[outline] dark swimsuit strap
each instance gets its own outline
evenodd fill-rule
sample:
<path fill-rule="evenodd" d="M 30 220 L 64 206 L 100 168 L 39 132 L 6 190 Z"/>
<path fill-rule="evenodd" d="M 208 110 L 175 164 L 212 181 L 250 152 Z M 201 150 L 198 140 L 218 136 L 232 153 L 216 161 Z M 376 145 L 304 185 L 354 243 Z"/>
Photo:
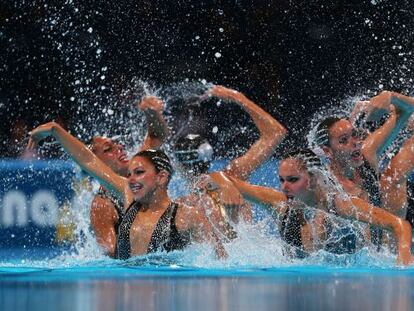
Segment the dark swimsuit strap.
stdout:
<path fill-rule="evenodd" d="M 117 259 L 125 259 L 129 258 L 131 254 L 130 235 L 131 226 L 135 219 L 142 205 L 135 201 L 128 209 L 125 213 L 120 224 L 119 223 L 117 238 Z"/>
<path fill-rule="evenodd" d="M 147 252 L 149 253 L 158 251 L 163 250 L 169 252 L 175 250 L 181 250 L 185 248 L 190 242 L 190 238 L 188 234 L 181 232 L 179 232 L 176 226 L 176 217 L 179 206 L 176 202 L 171 202 L 169 206 L 160 219 L 152 235 L 150 243 Z"/>
<path fill-rule="evenodd" d="M 148 246 L 147 253 L 151 253 L 156 251 L 168 240 L 173 224 L 175 228 L 175 221 L 171 223 L 173 218 L 175 220 L 176 211 L 178 206 L 176 203 L 171 202 L 166 210 L 160 218 L 152 234 L 150 242 Z"/>

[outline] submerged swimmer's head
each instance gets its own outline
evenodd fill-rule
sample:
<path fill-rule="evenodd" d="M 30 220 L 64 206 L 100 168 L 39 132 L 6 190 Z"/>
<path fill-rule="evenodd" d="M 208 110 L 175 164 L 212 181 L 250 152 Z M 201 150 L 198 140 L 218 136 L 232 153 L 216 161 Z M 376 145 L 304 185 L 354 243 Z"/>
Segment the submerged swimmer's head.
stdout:
<path fill-rule="evenodd" d="M 361 166 L 363 163 L 363 157 L 361 151 L 361 145 L 362 143 L 360 134 L 353 126 L 349 120 L 333 117 L 329 117 L 323 121 L 317 126 L 315 138 L 316 143 L 324 152 L 331 161 L 336 163 L 343 167 L 351 167 L 355 168 Z"/>
<path fill-rule="evenodd" d="M 174 155 L 177 160 L 185 170 L 185 171 L 193 175 L 197 175 L 207 173 L 213 156 L 213 149 L 206 139 L 204 139 L 201 135 L 195 134 L 189 134 L 182 137 L 177 140 L 174 146 Z"/>
<path fill-rule="evenodd" d="M 323 170 L 324 167 L 319 157 L 314 152 L 309 149 L 303 149 L 287 153 L 280 162 L 279 173 L 279 177 L 283 193 L 290 199 L 296 198 L 305 202 L 311 195 L 315 191 L 317 182 L 315 172 Z"/>
<path fill-rule="evenodd" d="M 90 141 L 88 144 L 89 148 L 93 151 L 96 156 L 107 165 L 115 172 L 120 175 L 126 176 L 128 169 L 129 160 L 126 153 L 123 145 L 113 139 L 105 137 L 95 136 Z"/>
<path fill-rule="evenodd" d="M 128 174 L 129 187 L 134 195 L 134 199 L 139 202 L 144 202 L 151 201 L 157 194 L 157 190 L 166 191 L 173 172 L 172 166 L 169 157 L 162 151 L 149 149 L 138 152 L 131 160 L 129 165 Z"/>

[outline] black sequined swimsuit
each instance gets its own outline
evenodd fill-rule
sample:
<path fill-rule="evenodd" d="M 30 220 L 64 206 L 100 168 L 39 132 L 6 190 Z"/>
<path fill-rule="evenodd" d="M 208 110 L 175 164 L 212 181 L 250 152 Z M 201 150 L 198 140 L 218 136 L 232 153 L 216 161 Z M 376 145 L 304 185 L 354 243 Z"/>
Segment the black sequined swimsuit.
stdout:
<path fill-rule="evenodd" d="M 178 207 L 178 204 L 171 202 L 166 210 L 160 218 L 155 228 L 146 252 L 151 253 L 158 251 L 166 251 L 181 250 L 187 246 L 190 242 L 189 234 L 179 232 L 176 227 L 175 220 Z M 117 249 L 116 254 L 118 259 L 127 259 L 131 257 L 130 233 L 131 227 L 138 213 L 141 208 L 141 204 L 137 202 L 133 202 L 124 215 L 118 229 L 117 240 Z"/>

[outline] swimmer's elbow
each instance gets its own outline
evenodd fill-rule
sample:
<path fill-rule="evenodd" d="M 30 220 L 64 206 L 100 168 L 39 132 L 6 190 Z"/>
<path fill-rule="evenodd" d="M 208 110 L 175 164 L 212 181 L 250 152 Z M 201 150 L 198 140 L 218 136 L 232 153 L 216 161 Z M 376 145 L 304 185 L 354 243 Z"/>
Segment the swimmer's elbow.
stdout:
<path fill-rule="evenodd" d="M 284 126 L 275 120 L 273 118 L 271 125 L 271 126 L 265 128 L 265 132 L 264 130 L 261 134 L 262 138 L 266 138 L 271 141 L 278 141 L 282 139 L 286 136 L 288 131 L 287 130 Z"/>

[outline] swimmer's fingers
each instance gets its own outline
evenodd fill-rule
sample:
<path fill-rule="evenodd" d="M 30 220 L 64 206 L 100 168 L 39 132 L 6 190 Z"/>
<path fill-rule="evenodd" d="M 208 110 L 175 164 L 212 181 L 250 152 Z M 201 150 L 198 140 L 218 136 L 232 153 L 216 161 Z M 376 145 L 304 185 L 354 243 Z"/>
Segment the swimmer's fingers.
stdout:
<path fill-rule="evenodd" d="M 240 192 L 236 191 L 220 191 L 220 199 L 221 203 L 227 206 L 232 207 L 236 207 L 242 205 L 244 202 L 243 197 Z"/>
<path fill-rule="evenodd" d="M 400 254 L 397 257 L 397 265 L 402 266 L 414 265 L 414 256 L 410 254 L 409 256 Z"/>
<path fill-rule="evenodd" d="M 398 110 L 394 105 L 390 105 L 390 107 L 389 111 L 390 115 L 394 115 L 397 114 Z"/>
<path fill-rule="evenodd" d="M 210 90 L 207 91 L 207 92 L 200 96 L 198 96 L 198 102 L 200 102 L 200 103 L 207 100 L 213 96 L 214 95 L 210 94 Z"/>
<path fill-rule="evenodd" d="M 42 140 L 50 136 L 53 136 L 53 132 L 55 127 L 58 126 L 55 122 L 50 122 L 37 127 L 29 132 L 30 137 L 29 141 L 28 148 L 30 147 L 32 149 L 36 147 L 39 143 Z"/>
<path fill-rule="evenodd" d="M 26 150 L 33 150 L 37 147 L 38 143 L 39 142 L 36 142 L 30 135 L 28 143 L 26 147 Z"/>
<path fill-rule="evenodd" d="M 144 112 L 152 112 L 150 111 L 158 112 L 162 113 L 164 110 L 164 104 L 162 100 L 155 96 L 145 96 L 138 104 L 138 108 Z"/>

